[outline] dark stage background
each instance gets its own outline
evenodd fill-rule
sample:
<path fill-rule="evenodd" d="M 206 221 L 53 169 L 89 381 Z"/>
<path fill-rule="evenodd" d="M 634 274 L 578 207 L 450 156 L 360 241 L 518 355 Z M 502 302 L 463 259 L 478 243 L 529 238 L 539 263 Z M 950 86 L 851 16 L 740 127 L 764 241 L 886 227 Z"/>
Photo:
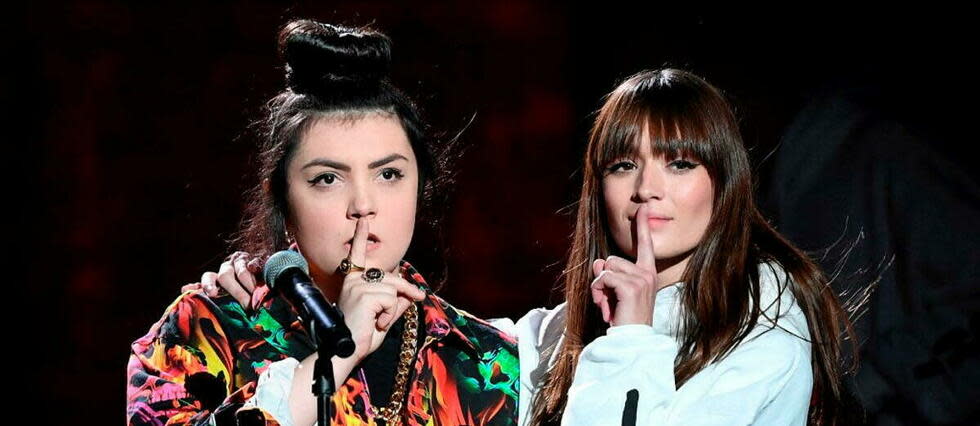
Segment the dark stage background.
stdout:
<path fill-rule="evenodd" d="M 8 112 L 6 146 L 14 148 L 6 205 L 14 207 L 14 313 L 10 326 L 16 331 L 5 351 L 18 365 L 16 395 L 26 393 L 34 423 L 113 423 L 123 421 L 128 344 L 145 333 L 185 284 L 216 268 L 229 250 L 226 241 L 238 224 L 255 139 L 246 129 L 264 102 L 284 85 L 281 65 L 274 52 L 277 29 L 293 16 L 354 25 L 373 22 L 394 40 L 394 81 L 419 100 L 436 128 L 453 135 L 475 116 L 462 138 L 470 149 L 458 166 L 459 182 L 447 213 L 449 275 L 442 296 L 479 316 L 517 318 L 530 308 L 557 303 L 550 295 L 562 266 L 580 180 L 578 172 L 591 113 L 619 80 L 639 70 L 667 65 L 693 70 L 727 92 L 739 111 L 744 137 L 759 171 L 758 192 L 765 210 L 788 235 L 809 251 L 825 249 L 839 237 L 864 239 L 844 274 L 894 258 L 893 273 L 861 327 L 872 370 L 863 388 L 875 424 L 967 423 L 976 412 L 977 385 L 977 214 L 980 197 L 971 154 L 976 107 L 972 28 L 963 11 L 929 8 L 859 10 L 823 4 L 749 10 L 627 6 L 606 2 L 568 6 L 541 2 L 488 1 L 471 4 L 348 2 L 291 5 L 249 2 L 214 5 L 126 5 L 98 2 L 14 7 L 3 85 Z M 849 178 L 884 162 L 891 165 L 883 186 Z M 796 147 L 767 158 L 779 142 Z M 855 146 L 873 146 L 858 159 Z M 913 210 L 912 220 L 891 220 Z M 793 179 L 810 165 L 806 178 Z M 823 161 L 807 161 L 815 151 Z"/>

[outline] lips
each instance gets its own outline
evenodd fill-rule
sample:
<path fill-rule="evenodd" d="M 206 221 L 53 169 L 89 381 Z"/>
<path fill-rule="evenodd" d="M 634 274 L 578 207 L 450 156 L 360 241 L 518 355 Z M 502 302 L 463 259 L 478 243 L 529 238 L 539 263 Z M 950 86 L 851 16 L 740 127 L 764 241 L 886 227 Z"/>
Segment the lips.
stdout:
<path fill-rule="evenodd" d="M 379 238 L 374 234 L 369 232 L 367 240 L 369 244 L 371 243 L 375 243 L 380 242 Z M 347 245 L 351 245 L 353 241 L 353 237 L 346 242 Z"/>
<path fill-rule="evenodd" d="M 380 240 L 374 233 L 369 233 L 367 238 L 367 242 L 366 251 L 368 252 L 372 251 L 377 248 L 380 244 Z M 344 245 L 346 250 L 350 251 L 352 246 L 353 238 L 349 239 Z"/>
<path fill-rule="evenodd" d="M 657 229 L 665 225 L 674 218 L 664 215 L 660 214 L 652 214 L 647 216 L 647 221 L 648 225 L 652 230 Z M 636 218 L 637 217 L 633 216 L 629 218 L 631 222 L 635 223 Z"/>
<path fill-rule="evenodd" d="M 673 218 L 665 215 L 655 214 L 651 214 L 653 215 L 648 215 L 648 220 L 652 222 L 655 221 L 663 222 L 666 221 L 673 220 Z M 632 223 L 636 220 L 635 216 L 630 216 L 629 219 Z"/>

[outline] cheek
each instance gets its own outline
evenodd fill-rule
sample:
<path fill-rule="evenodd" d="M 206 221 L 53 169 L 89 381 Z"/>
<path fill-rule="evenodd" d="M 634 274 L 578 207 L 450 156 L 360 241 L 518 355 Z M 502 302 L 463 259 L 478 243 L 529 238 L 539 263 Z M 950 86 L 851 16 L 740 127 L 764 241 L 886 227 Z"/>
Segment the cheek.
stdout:
<path fill-rule="evenodd" d="M 692 183 L 686 190 L 683 198 L 685 210 L 687 211 L 687 216 L 691 218 L 690 227 L 690 232 L 699 238 L 702 236 L 710 221 L 713 208 L 713 188 L 711 180 L 706 173 Z"/>
<path fill-rule="evenodd" d="M 628 184 L 623 180 L 610 180 L 608 179 L 603 181 L 602 188 L 606 218 L 609 223 L 610 230 L 617 242 L 621 244 L 625 241 L 631 241 L 630 228 L 628 223 L 626 210 L 630 204 L 630 189 Z"/>
<path fill-rule="evenodd" d="M 413 237 L 417 211 L 417 183 L 413 180 L 407 182 L 402 186 L 382 197 L 385 203 L 381 210 L 387 224 L 387 231 L 392 240 L 398 242 L 401 249 L 407 249 Z"/>
<path fill-rule="evenodd" d="M 303 193 L 295 196 L 291 195 L 289 199 L 291 210 L 290 220 L 299 233 L 298 237 L 300 241 L 312 243 L 325 239 L 332 240 L 341 238 L 340 234 L 348 227 L 344 227 L 345 211 L 343 204 L 326 199 L 316 198 Z"/>
<path fill-rule="evenodd" d="M 395 225 L 393 230 L 400 241 L 403 241 L 406 245 L 410 242 L 413 235 L 417 211 L 417 198 L 414 193 L 411 194 L 405 194 L 393 200 L 396 204 L 389 207 L 393 217 L 394 225 Z"/>

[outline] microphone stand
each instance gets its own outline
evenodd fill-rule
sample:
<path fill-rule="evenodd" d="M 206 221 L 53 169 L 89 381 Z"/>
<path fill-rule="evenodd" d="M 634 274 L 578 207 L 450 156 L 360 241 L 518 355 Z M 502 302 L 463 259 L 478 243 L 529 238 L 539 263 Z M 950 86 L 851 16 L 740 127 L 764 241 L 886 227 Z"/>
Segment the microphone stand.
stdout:
<path fill-rule="evenodd" d="M 335 355 L 345 359 L 355 352 L 355 344 L 347 327 L 344 323 L 343 314 L 333 305 L 326 301 L 321 291 L 310 280 L 307 261 L 298 253 L 285 250 L 273 254 L 267 261 L 263 271 L 263 276 L 267 282 L 278 288 L 281 282 L 285 298 L 301 316 L 312 341 L 316 345 L 318 357 L 314 365 L 314 381 L 311 392 L 317 397 L 317 417 L 319 426 L 328 426 L 333 417 L 331 399 L 336 389 L 332 359 Z"/>
<path fill-rule="evenodd" d="M 313 374 L 314 380 L 312 391 L 317 399 L 317 426 L 330 426 L 330 421 L 334 416 L 331 400 L 336 390 L 332 357 L 337 354 L 336 345 L 320 340 L 321 336 L 327 340 L 330 333 L 316 333 L 319 329 L 315 321 L 310 320 L 308 326 L 313 341 L 317 343 L 318 358 L 315 362 Z"/>

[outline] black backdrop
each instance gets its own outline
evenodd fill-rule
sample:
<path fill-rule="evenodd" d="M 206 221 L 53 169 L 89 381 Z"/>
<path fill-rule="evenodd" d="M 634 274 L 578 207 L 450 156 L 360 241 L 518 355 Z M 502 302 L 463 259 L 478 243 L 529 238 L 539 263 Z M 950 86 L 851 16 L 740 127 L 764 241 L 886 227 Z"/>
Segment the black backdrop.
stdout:
<path fill-rule="evenodd" d="M 902 10 L 866 9 L 820 4 L 764 9 L 697 9 L 658 5 L 642 8 L 605 2 L 565 6 L 543 2 L 488 1 L 471 4 L 357 2 L 128 5 L 99 2 L 12 6 L 3 89 L 7 106 L 6 145 L 11 151 L 6 205 L 14 210 L 12 314 L 8 325 L 15 330 L 7 347 L 18 393 L 25 393 L 39 421 L 93 423 L 123 419 L 125 368 L 129 343 L 147 331 L 184 284 L 217 267 L 239 218 L 254 140 L 246 129 L 264 101 L 282 86 L 282 70 L 275 54 L 275 32 L 288 18 L 303 17 L 348 24 L 373 23 L 394 40 L 394 80 L 419 100 L 435 127 L 451 134 L 476 115 L 463 137 L 471 149 L 458 165 L 459 181 L 448 215 L 449 277 L 441 295 L 479 316 L 518 316 L 533 307 L 555 303 L 550 293 L 560 271 L 572 220 L 567 208 L 576 198 L 579 182 L 578 167 L 591 112 L 618 80 L 642 69 L 670 65 L 695 71 L 727 92 L 735 104 L 759 174 L 760 198 L 769 213 L 780 211 L 767 196 L 774 159 L 764 160 L 811 99 L 841 87 L 871 87 L 889 95 L 887 104 L 914 127 L 947 142 L 960 161 L 975 139 L 967 133 L 976 110 L 969 56 L 976 48 L 965 39 L 971 26 L 963 11 L 921 6 Z M 963 296 L 975 310 L 976 286 L 971 285 Z M 960 251 L 961 261 L 975 266 L 976 254 Z M 819 249 L 827 241 L 797 241 L 809 249 Z M 902 415 L 908 423 L 920 410 L 914 408 Z M 976 191 L 966 201 L 976 208 Z"/>

